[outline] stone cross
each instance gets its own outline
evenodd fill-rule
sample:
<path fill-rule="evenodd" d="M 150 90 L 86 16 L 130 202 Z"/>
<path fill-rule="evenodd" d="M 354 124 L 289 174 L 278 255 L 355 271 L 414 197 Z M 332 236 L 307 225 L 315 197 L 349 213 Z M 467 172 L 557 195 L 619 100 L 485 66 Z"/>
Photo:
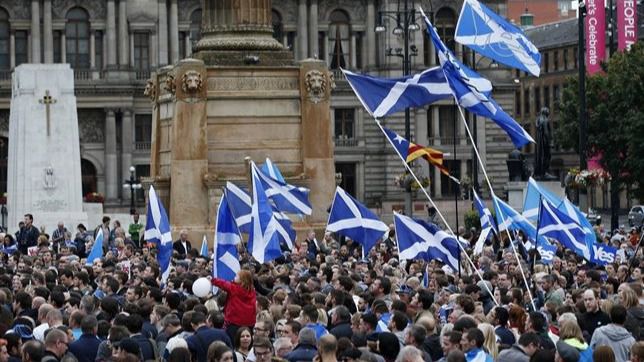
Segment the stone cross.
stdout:
<path fill-rule="evenodd" d="M 39 103 L 44 104 L 46 107 L 46 112 L 47 132 L 47 136 L 50 136 L 50 105 L 56 103 L 57 100 L 53 98 L 50 94 L 49 90 L 46 90 L 43 99 L 39 100 Z"/>

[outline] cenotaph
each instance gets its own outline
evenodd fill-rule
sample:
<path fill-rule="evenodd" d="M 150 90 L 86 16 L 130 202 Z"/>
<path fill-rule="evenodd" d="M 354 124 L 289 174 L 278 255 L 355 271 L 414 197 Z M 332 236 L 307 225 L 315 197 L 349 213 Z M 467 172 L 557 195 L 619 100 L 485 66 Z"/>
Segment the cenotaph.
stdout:
<path fill-rule="evenodd" d="M 69 226 L 87 222 L 87 214 L 83 211 L 78 124 L 73 72 L 68 64 L 24 64 L 15 68 L 13 75 L 9 130 L 7 205 L 9 216 L 9 227 L 12 231 L 27 212 L 34 215 L 34 226 L 44 226 L 50 233 L 56 226 L 58 221 L 63 221 Z"/>
<path fill-rule="evenodd" d="M 202 37 L 196 46 L 194 59 L 185 59 L 172 66 L 162 68 L 147 82 L 146 93 L 153 102 L 153 120 L 150 179 L 168 211 L 173 230 L 187 229 L 193 241 L 213 232 L 217 205 L 226 181 L 232 181 L 244 186 L 248 185 L 244 158 L 248 156 L 260 163 L 268 156 L 278 165 L 289 183 L 310 188 L 313 214 L 294 226 L 299 232 L 311 227 L 319 230 L 324 227 L 335 187 L 335 173 L 330 115 L 330 94 L 334 81 L 324 62 L 311 59 L 296 63 L 291 52 L 272 37 L 271 0 L 203 1 Z"/>

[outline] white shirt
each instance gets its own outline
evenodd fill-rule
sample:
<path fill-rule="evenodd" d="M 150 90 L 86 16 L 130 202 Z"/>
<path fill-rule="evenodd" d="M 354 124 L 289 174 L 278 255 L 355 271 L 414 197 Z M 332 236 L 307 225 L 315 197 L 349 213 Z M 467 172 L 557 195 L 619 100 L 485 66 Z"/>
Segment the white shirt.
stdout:
<path fill-rule="evenodd" d="M 33 335 L 35 339 L 41 342 L 44 342 L 44 333 L 49 329 L 49 325 L 45 322 L 36 327 L 33 331 Z"/>

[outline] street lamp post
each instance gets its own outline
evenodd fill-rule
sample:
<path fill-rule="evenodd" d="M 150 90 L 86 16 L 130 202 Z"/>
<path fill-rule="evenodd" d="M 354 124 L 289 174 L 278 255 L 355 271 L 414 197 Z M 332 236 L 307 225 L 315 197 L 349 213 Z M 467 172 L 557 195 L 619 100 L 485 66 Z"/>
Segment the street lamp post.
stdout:
<path fill-rule="evenodd" d="M 579 103 L 579 150 L 580 170 L 587 169 L 586 148 L 586 135 L 587 131 L 586 110 L 586 94 L 585 85 L 586 79 L 585 54 L 585 44 L 584 23 L 584 19 L 586 15 L 586 7 L 584 2 L 580 2 L 578 9 L 579 14 L 578 19 L 578 43 L 578 53 L 579 87 L 578 91 Z M 580 189 L 579 194 L 579 207 L 583 210 L 587 210 L 587 203 L 586 196 Z"/>
<path fill-rule="evenodd" d="M 135 190 L 138 190 L 142 188 L 140 181 L 135 177 L 135 166 L 130 166 L 129 170 L 130 174 L 130 178 L 125 180 L 123 186 L 124 189 L 130 189 L 130 214 L 133 215 L 136 213 L 135 196 Z"/>
<path fill-rule="evenodd" d="M 420 26 L 416 22 L 416 12 L 412 5 L 410 10 L 408 0 L 399 0 L 397 11 L 379 11 L 379 20 L 375 30 L 376 33 L 382 33 L 386 31 L 386 27 L 382 19 L 388 18 L 395 21 L 396 25 L 391 34 L 403 37 L 403 48 L 388 48 L 386 52 L 386 56 L 393 56 L 402 58 L 403 72 L 403 77 L 411 74 L 411 57 L 418 55 L 418 48 L 414 45 L 409 44 L 410 33 L 420 30 Z M 410 216 L 413 214 L 412 206 L 412 199 L 411 188 L 406 188 L 405 195 L 405 213 Z M 405 138 L 411 142 L 410 109 L 405 107 Z M 403 8 L 399 8 L 402 2 Z"/>

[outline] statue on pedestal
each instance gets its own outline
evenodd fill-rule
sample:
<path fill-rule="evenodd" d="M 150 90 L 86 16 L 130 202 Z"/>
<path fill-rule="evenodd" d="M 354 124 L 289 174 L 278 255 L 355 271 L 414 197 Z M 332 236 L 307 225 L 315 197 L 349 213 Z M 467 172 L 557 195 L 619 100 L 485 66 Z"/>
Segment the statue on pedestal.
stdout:
<path fill-rule="evenodd" d="M 543 107 L 540 111 L 540 113 L 536 121 L 536 127 L 537 131 L 536 140 L 536 148 L 534 170 L 535 179 L 548 180 L 556 178 L 548 173 L 551 159 L 551 152 L 550 145 L 552 137 L 552 132 L 550 123 L 548 118 L 550 110 L 546 107 Z"/>

